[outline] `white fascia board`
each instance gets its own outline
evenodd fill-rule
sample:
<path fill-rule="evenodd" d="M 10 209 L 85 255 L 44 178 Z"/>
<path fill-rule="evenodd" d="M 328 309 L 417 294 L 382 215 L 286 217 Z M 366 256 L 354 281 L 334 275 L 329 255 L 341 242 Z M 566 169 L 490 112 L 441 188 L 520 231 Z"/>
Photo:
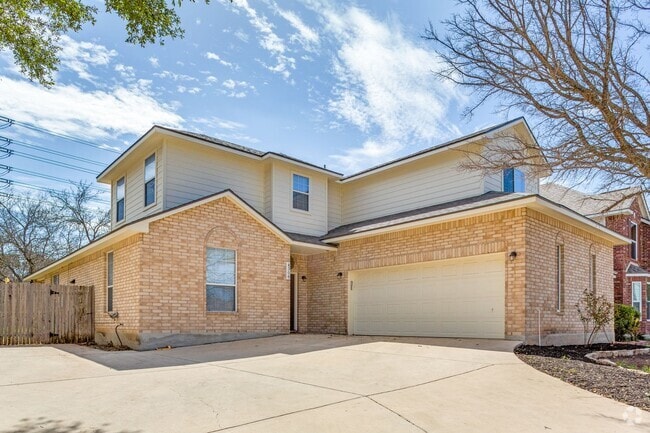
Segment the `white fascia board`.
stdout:
<path fill-rule="evenodd" d="M 601 213 L 591 214 L 585 215 L 590 218 L 600 217 L 604 217 L 620 215 L 632 215 L 633 213 L 634 212 L 628 209 L 623 209 L 621 210 L 615 210 Z"/>
<path fill-rule="evenodd" d="M 321 245 L 303 242 L 295 241 L 291 241 L 291 246 L 293 246 L 320 250 L 317 252 L 328 251 L 337 251 L 338 248 L 334 246 L 328 245 Z"/>

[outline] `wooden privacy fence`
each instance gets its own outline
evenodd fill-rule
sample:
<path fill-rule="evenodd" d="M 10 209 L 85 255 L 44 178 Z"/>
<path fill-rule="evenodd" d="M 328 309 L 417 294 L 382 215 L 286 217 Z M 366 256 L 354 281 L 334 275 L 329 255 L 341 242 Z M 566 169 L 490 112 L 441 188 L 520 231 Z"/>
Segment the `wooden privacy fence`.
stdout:
<path fill-rule="evenodd" d="M 0 283 L 0 345 L 40 344 L 53 343 L 71 343 L 92 341 L 94 336 L 93 323 L 93 287 L 26 283 Z"/>

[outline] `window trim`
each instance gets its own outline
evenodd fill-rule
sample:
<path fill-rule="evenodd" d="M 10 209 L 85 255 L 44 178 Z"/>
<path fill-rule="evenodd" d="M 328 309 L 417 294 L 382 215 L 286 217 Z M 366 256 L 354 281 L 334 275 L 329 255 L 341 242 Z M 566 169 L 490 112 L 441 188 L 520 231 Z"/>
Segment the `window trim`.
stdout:
<path fill-rule="evenodd" d="M 589 259 L 589 278 L 590 290 L 595 294 L 597 291 L 597 257 L 595 253 L 591 253 Z"/>
<path fill-rule="evenodd" d="M 630 252 L 630 256 L 632 260 L 638 260 L 638 238 L 639 234 L 638 230 L 638 226 L 635 222 L 631 222 L 630 229 L 630 239 L 632 240 Z M 632 232 L 634 228 L 634 239 L 632 236 Z"/>
<path fill-rule="evenodd" d="M 204 307 L 207 314 L 237 314 L 239 305 L 238 302 L 238 252 L 236 249 L 232 248 L 214 247 L 206 246 L 205 251 L 204 282 L 205 280 L 204 289 L 204 294 L 205 298 Z M 235 255 L 234 261 L 235 285 L 209 283 L 207 279 L 207 268 L 208 264 L 207 261 L 208 249 L 213 249 L 233 251 Z M 233 287 L 234 289 L 234 310 L 208 310 L 207 301 L 207 285 Z"/>
<path fill-rule="evenodd" d="M 106 290 L 106 312 L 110 313 L 115 311 L 114 306 L 114 289 L 115 283 L 114 279 L 115 269 L 115 262 L 114 251 L 107 251 L 106 254 L 106 272 L 105 276 Z M 110 262 L 111 260 L 112 265 L 110 269 L 111 275 L 111 283 L 109 286 L 109 256 L 111 257 Z"/>
<path fill-rule="evenodd" d="M 291 210 L 303 213 L 310 214 L 311 212 L 311 196 L 312 186 L 311 177 L 305 175 L 297 172 L 291 172 Z M 305 210 L 294 207 L 293 195 L 294 193 L 305 194 L 307 197 L 307 210 Z M 299 176 L 308 179 L 308 193 L 303 193 L 305 192 L 295 190 L 294 185 L 294 176 Z"/>
<path fill-rule="evenodd" d="M 126 176 L 124 175 L 117 179 L 115 183 L 115 225 L 123 223 L 126 219 Z M 117 199 L 118 183 L 123 180 L 123 186 L 124 192 L 123 197 L 121 200 L 123 203 L 123 214 L 122 219 L 118 220 L 118 204 L 120 200 Z"/>
<path fill-rule="evenodd" d="M 156 205 L 157 201 L 157 164 L 158 158 L 156 152 L 153 153 L 145 158 L 144 157 L 143 168 L 143 205 L 144 205 L 143 209 L 147 209 Z M 146 176 L 146 172 L 147 160 L 152 157 L 154 158 L 154 175 L 152 179 L 147 180 Z M 153 181 L 154 185 L 154 194 L 153 201 L 148 204 L 146 203 L 147 197 L 147 184 Z"/>
<path fill-rule="evenodd" d="M 563 244 L 556 244 L 555 252 L 556 258 L 555 257 L 556 264 L 555 274 L 556 294 L 556 313 L 562 313 L 563 311 L 564 298 L 565 282 L 565 253 Z"/>
<path fill-rule="evenodd" d="M 638 304 L 638 310 L 640 317 L 643 317 L 642 302 L 642 282 L 640 281 L 632 281 L 631 284 L 631 306 L 636 309 L 634 304 Z M 635 289 L 634 291 L 635 286 L 639 288 L 638 294 L 639 296 L 637 300 L 635 302 Z"/>
<path fill-rule="evenodd" d="M 650 322 L 650 281 L 647 281 L 646 284 L 646 320 Z"/>

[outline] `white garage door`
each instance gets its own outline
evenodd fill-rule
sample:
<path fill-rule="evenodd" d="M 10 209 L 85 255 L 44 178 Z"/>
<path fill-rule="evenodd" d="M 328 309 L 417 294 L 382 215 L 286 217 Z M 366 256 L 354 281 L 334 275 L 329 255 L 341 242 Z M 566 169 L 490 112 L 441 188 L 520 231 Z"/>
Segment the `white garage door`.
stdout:
<path fill-rule="evenodd" d="M 377 268 L 350 273 L 350 333 L 360 335 L 432 336 L 448 337 L 504 338 L 505 318 L 505 272 L 504 253 L 408 265 Z"/>

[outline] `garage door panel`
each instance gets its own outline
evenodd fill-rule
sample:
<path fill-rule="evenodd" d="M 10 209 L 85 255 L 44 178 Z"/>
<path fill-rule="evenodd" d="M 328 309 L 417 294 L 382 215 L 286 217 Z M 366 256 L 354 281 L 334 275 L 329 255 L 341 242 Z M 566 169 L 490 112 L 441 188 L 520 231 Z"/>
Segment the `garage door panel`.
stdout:
<path fill-rule="evenodd" d="M 351 272 L 350 277 L 353 282 L 351 297 L 351 332 L 356 334 L 463 337 L 503 338 L 505 325 L 505 259 L 502 253 L 468 258 Z"/>

